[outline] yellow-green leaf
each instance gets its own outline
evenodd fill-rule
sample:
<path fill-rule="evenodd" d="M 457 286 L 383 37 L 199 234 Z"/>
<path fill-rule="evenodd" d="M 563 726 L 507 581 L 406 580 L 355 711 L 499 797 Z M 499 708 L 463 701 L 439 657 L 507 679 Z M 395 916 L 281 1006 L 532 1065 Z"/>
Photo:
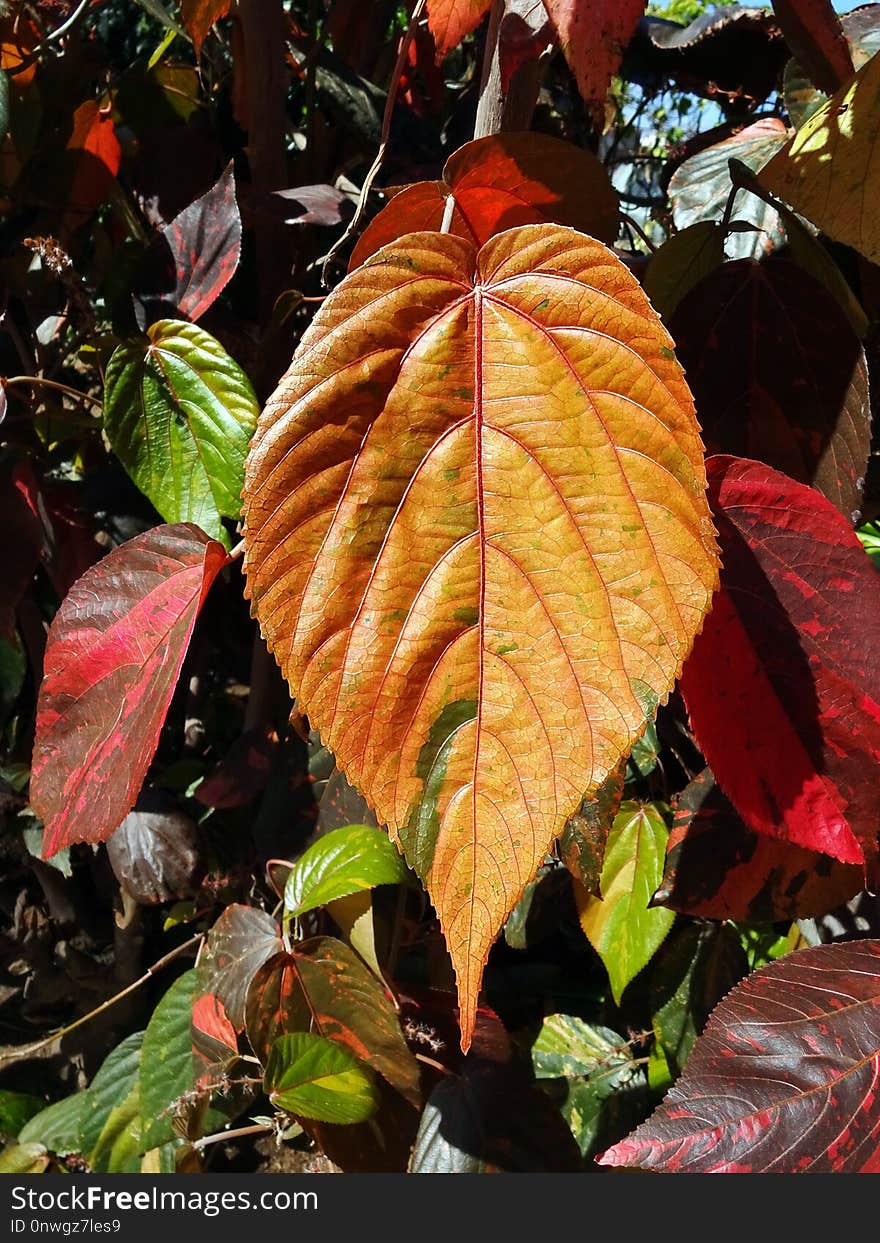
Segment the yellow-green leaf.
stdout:
<path fill-rule="evenodd" d="M 834 239 L 853 247 L 874 262 L 880 262 L 880 218 L 875 208 L 880 181 L 880 55 L 873 56 L 859 72 L 806 121 L 784 148 L 759 172 L 761 183 Z"/>
<path fill-rule="evenodd" d="M 614 999 L 618 1004 L 626 987 L 656 952 L 674 922 L 675 912 L 662 908 L 649 908 L 649 903 L 662 877 L 668 831 L 660 806 L 629 802 L 623 804 L 609 834 L 600 883 L 602 899 L 594 897 L 578 886 L 577 890 L 581 927 L 606 966 Z"/>

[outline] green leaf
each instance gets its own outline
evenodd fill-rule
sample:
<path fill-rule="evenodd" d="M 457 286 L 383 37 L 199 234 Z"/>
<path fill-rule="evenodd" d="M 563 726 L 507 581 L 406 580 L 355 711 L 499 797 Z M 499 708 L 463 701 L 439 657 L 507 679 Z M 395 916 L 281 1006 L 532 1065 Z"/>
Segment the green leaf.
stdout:
<path fill-rule="evenodd" d="M 31 1118 L 44 1111 L 44 1101 L 40 1098 L 29 1094 L 6 1090 L 0 1090 L 0 1136 L 7 1138 L 15 1138 Z"/>
<path fill-rule="evenodd" d="M 95 1147 L 112 1111 L 121 1101 L 125 1101 L 138 1082 L 140 1056 L 144 1033 L 139 1031 L 126 1038 L 107 1057 L 96 1074 L 86 1094 L 87 1099 L 84 1105 L 80 1133 L 80 1151 L 88 1157 Z"/>
<path fill-rule="evenodd" d="M 105 429 L 111 446 L 136 484 L 167 522 L 195 522 L 212 537 L 230 545 L 221 518 L 238 519 L 245 458 L 258 415 L 258 404 L 248 378 L 214 338 L 199 327 L 181 321 L 163 320 L 151 325 L 146 337 L 117 346 L 107 369 L 104 413 Z"/>
<path fill-rule="evenodd" d="M 712 1010 L 723 997 L 750 969 L 736 932 L 732 926 L 720 923 L 704 924 L 692 922 L 671 937 L 652 969 L 651 988 L 654 1032 L 671 1076 L 678 1076 Z"/>
<path fill-rule="evenodd" d="M 627 985 L 650 960 L 664 939 L 675 919 L 674 912 L 661 908 L 649 908 L 649 901 L 661 881 L 668 831 L 661 805 L 627 802 L 622 805 L 609 834 L 600 882 L 601 900 L 580 890 L 578 894 L 581 926 L 607 968 L 614 1000 L 618 1004 Z"/>
<path fill-rule="evenodd" d="M 858 529 L 856 533 L 871 560 L 876 567 L 880 570 L 880 525 L 875 521 L 866 523 Z"/>
<path fill-rule="evenodd" d="M 136 1082 L 125 1098 L 110 1111 L 95 1145 L 87 1157 L 91 1170 L 96 1173 L 140 1173 L 142 1141 L 142 1122 L 139 1087 Z"/>
<path fill-rule="evenodd" d="M 88 1091 L 82 1091 L 65 1098 L 43 1109 L 29 1120 L 18 1136 L 20 1143 L 40 1143 L 47 1149 L 62 1156 L 80 1151 L 82 1121 L 88 1100 Z"/>
<path fill-rule="evenodd" d="M 140 1068 L 140 1093 L 145 1123 L 141 1150 L 155 1148 L 175 1138 L 173 1123 L 176 1103 L 193 1088 L 195 1073 L 192 1052 L 192 1009 L 196 986 L 196 971 L 191 969 L 179 977 L 156 1006 L 145 1033 Z"/>
<path fill-rule="evenodd" d="M 308 1033 L 296 1033 L 279 1037 L 272 1045 L 265 1071 L 264 1086 L 275 1106 L 297 1115 L 331 1123 L 355 1123 L 364 1121 L 374 1113 L 378 1100 L 373 1082 L 369 1075 L 346 1050 L 333 1042 Z"/>
<path fill-rule="evenodd" d="M 338 829 L 324 835 L 311 845 L 295 863 L 287 878 L 284 899 L 284 922 L 336 899 L 380 885 L 401 883 L 406 878 L 407 870 L 404 861 L 384 830 L 364 825 L 354 825 Z"/>
<path fill-rule="evenodd" d="M 719 224 L 713 220 L 701 220 L 683 229 L 668 239 L 651 258 L 644 275 L 643 286 L 653 306 L 666 322 L 684 297 L 701 280 L 724 262 L 724 236 Z"/>
<path fill-rule="evenodd" d="M 610 1134 L 621 1133 L 641 1115 L 638 1108 L 644 1104 L 645 1080 L 626 1040 L 614 1031 L 570 1015 L 554 1014 L 545 1019 L 531 1050 L 532 1064 L 537 1081 L 554 1081 L 554 1087 L 565 1093 L 558 1103 L 583 1156 L 590 1154 L 607 1142 Z"/>

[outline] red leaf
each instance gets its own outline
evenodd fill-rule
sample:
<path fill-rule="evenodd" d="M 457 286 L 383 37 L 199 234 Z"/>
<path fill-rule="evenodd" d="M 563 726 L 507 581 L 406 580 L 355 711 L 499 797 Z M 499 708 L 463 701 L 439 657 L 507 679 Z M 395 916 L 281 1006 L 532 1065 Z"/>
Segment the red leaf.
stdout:
<path fill-rule="evenodd" d="M 219 180 L 209 191 L 178 214 L 162 231 L 172 252 L 176 276 L 175 304 L 180 315 L 194 322 L 202 315 L 221 293 L 236 271 L 241 253 L 241 221 L 236 200 L 233 166 L 231 161 Z"/>
<path fill-rule="evenodd" d="M 201 1035 L 207 1037 L 233 1052 L 237 1049 L 237 1036 L 235 1030 L 226 1013 L 222 1001 L 213 994 L 204 994 L 193 1000 L 192 1019 L 193 1028 Z"/>
<path fill-rule="evenodd" d="M 577 82 L 581 96 L 597 120 L 601 120 L 605 100 L 613 75 L 618 69 L 624 52 L 646 7 L 645 0 L 544 0 L 557 39 Z"/>
<path fill-rule="evenodd" d="M 449 195 L 456 201 L 449 232 L 483 245 L 492 235 L 518 225 L 553 222 L 579 229 L 609 243 L 617 238 L 618 199 L 602 166 L 593 155 L 552 137 L 529 133 L 494 135 L 465 144 L 448 159 L 440 182 L 419 182 L 397 193 L 363 233 L 350 259 L 349 270 L 355 269 L 380 248 L 408 233 L 425 230 L 440 231 Z"/>
<path fill-rule="evenodd" d="M 428 0 L 427 10 L 429 27 L 436 45 L 438 61 L 461 42 L 463 38 L 476 29 L 491 6 L 491 0 Z"/>
<path fill-rule="evenodd" d="M 280 930 L 274 919 L 264 911 L 239 904 L 232 904 L 226 908 L 208 934 L 197 962 L 197 994 L 214 994 L 236 1032 L 244 1031 L 246 996 L 255 974 L 265 961 L 282 950 Z"/>
<path fill-rule="evenodd" d="M 442 111 L 445 85 L 442 72 L 437 62 L 435 45 L 430 31 L 420 25 L 409 43 L 404 67 L 399 83 L 399 98 L 404 102 L 419 116 L 437 115 Z"/>
<path fill-rule="evenodd" d="M 709 494 L 722 552 L 721 588 L 682 673 L 681 685 L 695 736 L 720 784 L 749 828 L 853 864 L 864 862 L 863 844 L 873 850 L 880 818 L 880 664 L 875 657 L 880 619 L 880 578 L 844 517 L 817 492 L 759 463 L 719 455 L 708 461 Z"/>
<path fill-rule="evenodd" d="M 708 451 L 735 454 L 764 461 L 803 483 L 812 483 L 851 520 L 857 520 L 870 446 L 870 413 L 867 367 L 863 348 L 841 304 L 811 275 L 787 260 L 773 259 L 762 262 L 743 259 L 720 266 L 687 294 L 675 312 L 670 329 L 693 392 Z"/>
<path fill-rule="evenodd" d="M 181 0 L 181 19 L 185 29 L 192 39 L 197 60 L 199 57 L 203 43 L 214 24 L 229 13 L 232 0 Z"/>
<path fill-rule="evenodd" d="M 789 47 L 814 84 L 822 91 L 832 94 L 855 73 L 849 46 L 839 19 L 830 0 L 773 0 L 773 7 Z"/>
<path fill-rule="evenodd" d="M 682 913 L 704 919 L 771 922 L 823 915 L 855 896 L 863 887 L 863 869 L 747 829 L 717 785 L 708 767 L 686 787 L 676 802 L 673 826 L 669 837 L 663 879 L 653 900 Z"/>
<path fill-rule="evenodd" d="M 0 491 L 0 523 L 4 538 L 4 550 L 2 576 L 2 605 L 14 610 L 27 590 L 40 561 L 44 540 L 44 533 L 38 507 L 39 486 L 29 461 L 21 461 L 15 465 Z"/>
<path fill-rule="evenodd" d="M 649 1120 L 598 1158 L 599 1164 L 688 1173 L 775 1173 L 880 1172 L 880 1114 L 877 1085 L 880 1068 L 880 940 L 817 947 L 791 954 L 755 972 L 735 988 L 715 1010 L 687 1062 L 684 1073 Z"/>
<path fill-rule="evenodd" d="M 82 576 L 65 599 L 48 633 L 44 678 L 40 691 L 31 783 L 31 804 L 45 824 L 44 854 L 47 858 L 72 841 L 105 841 L 133 806 L 151 761 L 200 606 L 216 574 L 228 560 L 225 550 L 191 523 L 157 527 L 115 549 Z"/>
<path fill-rule="evenodd" d="M 73 116 L 73 131 L 67 145 L 68 150 L 79 154 L 69 195 L 69 204 L 72 210 L 78 213 L 91 211 L 107 197 L 120 166 L 121 148 L 115 133 L 111 107 L 102 106 L 94 99 L 79 105 Z"/>
<path fill-rule="evenodd" d="M 521 12 L 506 11 L 502 20 L 499 36 L 499 58 L 502 86 L 503 91 L 508 91 L 514 73 L 523 65 L 540 57 L 553 44 L 553 31 L 543 0 L 537 0 Z"/>

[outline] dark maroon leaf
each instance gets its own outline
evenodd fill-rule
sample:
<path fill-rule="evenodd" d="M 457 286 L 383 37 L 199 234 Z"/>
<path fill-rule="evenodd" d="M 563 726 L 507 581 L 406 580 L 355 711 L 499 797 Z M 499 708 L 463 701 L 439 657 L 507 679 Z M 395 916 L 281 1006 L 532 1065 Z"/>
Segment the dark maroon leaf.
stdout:
<path fill-rule="evenodd" d="M 611 773 L 592 799 L 584 801 L 579 811 L 567 821 L 559 841 L 559 853 L 569 872 L 592 894 L 599 897 L 599 883 L 609 830 L 620 807 L 623 793 L 626 765 L 625 761 Z"/>
<path fill-rule="evenodd" d="M 238 738 L 221 761 L 204 779 L 195 790 L 194 797 L 205 806 L 220 809 L 240 807 L 252 801 L 265 788 L 271 773 L 273 757 L 279 746 L 277 734 L 270 727 L 259 727 L 247 731 Z"/>
<path fill-rule="evenodd" d="M 45 824 L 44 851 L 47 857 L 74 841 L 104 841 L 118 827 L 135 802 L 152 759 L 201 604 L 219 570 L 228 562 L 224 548 L 191 523 L 156 527 L 118 547 L 79 579 L 63 602 L 48 634 L 44 678 L 40 693 L 30 792 L 32 807 Z"/>
<path fill-rule="evenodd" d="M 775 90 L 789 52 L 773 14 L 755 5 L 735 5 L 702 15 L 686 26 L 658 17 L 649 16 L 642 19 L 624 58 L 622 76 L 653 88 L 663 79 L 672 79 L 685 89 L 717 100 L 718 96 L 727 96 L 730 102 L 749 101 L 759 104 Z"/>
<path fill-rule="evenodd" d="M 880 662 L 875 658 L 880 621 L 880 578 L 846 519 L 815 490 L 759 463 L 719 455 L 708 460 L 709 495 L 722 555 L 721 586 L 679 681 L 696 739 L 724 791 L 750 829 L 857 865 L 874 852 L 880 813 Z"/>
<path fill-rule="evenodd" d="M 775 1173 L 880 1172 L 880 1113 L 877 1090 L 880 1067 L 880 940 L 817 947 L 788 955 L 750 975 L 715 1009 L 680 1078 L 651 1119 L 599 1158 L 599 1164 L 688 1173 Z"/>
<path fill-rule="evenodd" d="M 222 176 L 208 192 L 180 212 L 162 231 L 171 251 L 175 269 L 176 285 L 173 295 L 173 302 L 180 316 L 195 322 L 217 298 L 237 270 L 241 252 L 241 221 L 236 199 L 233 165 L 231 160 Z"/>
<path fill-rule="evenodd" d="M 129 813 L 107 842 L 108 857 L 118 881 L 138 903 L 146 905 L 186 898 L 192 894 L 194 875 L 199 863 L 199 838 L 195 822 L 180 810 L 149 810 L 145 807 Z"/>
<path fill-rule="evenodd" d="M 520 66 L 539 57 L 553 45 L 554 31 L 542 0 L 519 0 L 518 4 L 508 6 L 502 19 L 499 37 L 499 60 L 503 90 L 508 90 L 513 75 Z"/>
<path fill-rule="evenodd" d="M 274 1040 L 281 1035 L 306 1030 L 340 1043 L 362 1061 L 378 1072 L 409 1101 L 417 1106 L 420 1097 L 418 1065 L 404 1041 L 395 1010 L 378 981 L 344 943 L 327 936 L 296 944 L 290 953 L 281 953 L 265 962 L 255 976 L 248 993 L 246 1017 L 248 1037 L 257 1056 L 264 1062 Z"/>
<path fill-rule="evenodd" d="M 826 855 L 749 830 L 717 785 L 710 769 L 705 770 L 687 786 L 675 802 L 673 826 L 669 837 L 663 879 L 653 901 L 685 914 L 707 919 L 771 922 L 822 915 L 842 904 L 863 888 L 863 868 L 840 862 Z"/>
<path fill-rule="evenodd" d="M 44 532 L 39 510 L 39 486 L 30 463 L 26 460 L 17 463 L 5 477 L 0 486 L 0 528 L 3 532 L 2 587 L 0 594 L 0 608 L 7 607 L 10 611 L 14 610 L 29 587 L 40 561 L 44 542 Z"/>
<path fill-rule="evenodd" d="M 857 520 L 870 446 L 870 412 L 865 351 L 840 305 L 814 277 L 788 260 L 771 259 L 761 263 L 745 259 L 718 267 L 682 299 L 669 326 L 694 396 L 708 451 L 735 454 L 764 461 L 803 483 L 812 483 L 852 521 Z"/>
<path fill-rule="evenodd" d="M 773 0 L 773 7 L 789 47 L 814 84 L 822 91 L 832 94 L 855 73 L 851 53 L 840 21 L 830 0 Z"/>
<path fill-rule="evenodd" d="M 222 1006 L 229 1021 L 237 1032 L 244 1031 L 247 991 L 256 973 L 265 961 L 281 950 L 282 945 L 279 928 L 275 920 L 264 911 L 234 903 L 226 909 L 208 934 L 197 964 L 197 995 L 213 994 Z"/>

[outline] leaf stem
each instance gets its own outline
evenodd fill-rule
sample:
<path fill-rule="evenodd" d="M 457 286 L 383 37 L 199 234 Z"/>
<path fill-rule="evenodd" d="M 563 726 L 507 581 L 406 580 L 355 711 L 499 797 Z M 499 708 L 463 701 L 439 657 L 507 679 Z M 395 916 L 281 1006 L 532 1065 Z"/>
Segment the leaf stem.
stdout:
<path fill-rule="evenodd" d="M 143 975 L 94 1009 L 60 1030 L 44 1038 L 26 1045 L 8 1047 L 0 1050 L 0 1067 L 28 1058 L 59 1041 L 72 1032 L 107 1010 L 135 991 L 171 962 L 188 950 L 193 948 L 203 940 L 205 933 L 199 933 L 166 954 L 149 967 Z"/>
<path fill-rule="evenodd" d="M 225 1141 L 269 1132 L 274 1129 L 273 1125 L 267 1123 L 242 1127 L 215 1133 L 194 1141 L 192 1146 L 197 1152 L 210 1145 Z"/>
<path fill-rule="evenodd" d="M 374 181 L 383 164 L 389 143 L 392 118 L 401 77 L 406 64 L 408 52 L 428 0 L 418 0 L 401 44 L 390 82 L 383 116 L 379 147 L 375 158 L 363 182 L 354 215 L 342 235 L 333 245 L 321 261 L 322 283 L 327 288 L 327 270 L 332 259 L 358 229 L 365 213 L 368 197 Z"/>
<path fill-rule="evenodd" d="M 21 375 L 0 380 L 0 384 L 4 389 L 17 385 L 25 385 L 49 388 L 62 393 L 74 399 L 91 404 L 99 409 L 103 409 L 103 405 L 100 400 L 57 381 L 50 380 L 46 378 Z"/>

